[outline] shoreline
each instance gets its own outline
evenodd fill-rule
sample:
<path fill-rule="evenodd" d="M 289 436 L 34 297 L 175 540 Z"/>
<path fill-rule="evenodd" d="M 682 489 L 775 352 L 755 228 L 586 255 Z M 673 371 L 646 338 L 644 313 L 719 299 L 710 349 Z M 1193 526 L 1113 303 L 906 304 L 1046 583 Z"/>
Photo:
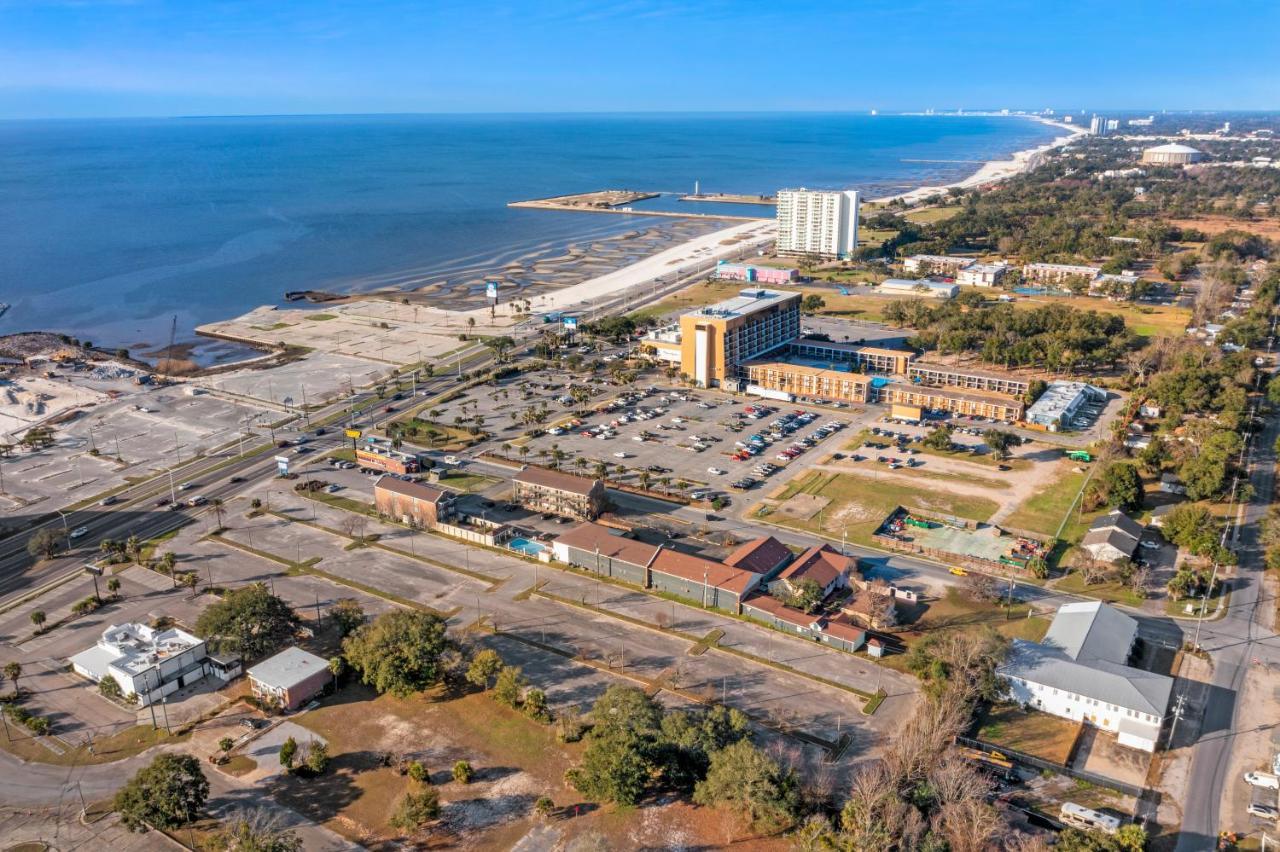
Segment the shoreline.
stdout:
<path fill-rule="evenodd" d="M 868 200 L 873 204 L 886 204 L 900 199 L 908 206 L 913 206 L 931 197 L 953 188 L 966 189 L 994 184 L 1031 170 L 1037 166 L 1044 154 L 1069 143 L 1080 135 L 1087 135 L 1088 131 L 1083 128 L 1042 117 L 1026 116 L 1009 116 L 1015 118 L 1028 118 L 1043 124 L 1068 131 L 1067 133 L 1039 146 L 1014 152 L 1008 159 L 988 160 L 975 173 L 964 179 L 943 185 L 921 186 L 904 192 Z"/>

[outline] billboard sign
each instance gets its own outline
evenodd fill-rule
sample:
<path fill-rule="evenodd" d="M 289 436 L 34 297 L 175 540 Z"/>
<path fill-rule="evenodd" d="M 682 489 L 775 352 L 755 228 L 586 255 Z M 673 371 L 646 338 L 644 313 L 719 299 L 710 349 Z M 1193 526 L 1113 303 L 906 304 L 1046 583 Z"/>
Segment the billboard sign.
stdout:
<path fill-rule="evenodd" d="M 497 300 L 498 296 L 498 291 L 499 283 L 496 281 L 488 281 L 486 284 L 486 298 Z"/>
<path fill-rule="evenodd" d="M 347 429 L 344 433 L 346 437 L 355 440 L 360 438 L 362 434 L 361 430 L 355 429 Z"/>
<path fill-rule="evenodd" d="M 572 332 L 577 330 L 578 326 L 578 317 L 574 316 L 563 317 L 563 327 L 568 331 Z"/>
<path fill-rule="evenodd" d="M 279 476 L 286 476 L 289 472 L 289 458 L 286 456 L 275 456 L 275 461 L 277 465 L 277 471 Z"/>

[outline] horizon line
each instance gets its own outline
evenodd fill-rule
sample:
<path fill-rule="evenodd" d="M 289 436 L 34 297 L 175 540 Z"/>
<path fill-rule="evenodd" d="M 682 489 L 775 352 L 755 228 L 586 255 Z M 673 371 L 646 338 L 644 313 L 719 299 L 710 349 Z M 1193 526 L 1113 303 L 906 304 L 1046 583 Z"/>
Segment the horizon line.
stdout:
<path fill-rule="evenodd" d="M 288 118 L 339 118 L 416 117 L 581 116 L 741 115 L 860 115 L 882 117 L 980 117 L 1054 119 L 1076 114 L 1108 115 L 1133 113 L 1171 115 L 1254 114 L 1263 115 L 1280 113 L 1280 110 L 1211 108 L 1158 109 L 1143 107 L 1056 111 L 1052 114 L 1035 111 L 1001 107 L 985 109 L 894 109 L 866 108 L 842 110 L 734 110 L 601 110 L 435 111 L 307 112 L 218 113 L 202 114 L 163 114 L 0 117 L 0 122 L 53 121 L 204 120 Z"/>

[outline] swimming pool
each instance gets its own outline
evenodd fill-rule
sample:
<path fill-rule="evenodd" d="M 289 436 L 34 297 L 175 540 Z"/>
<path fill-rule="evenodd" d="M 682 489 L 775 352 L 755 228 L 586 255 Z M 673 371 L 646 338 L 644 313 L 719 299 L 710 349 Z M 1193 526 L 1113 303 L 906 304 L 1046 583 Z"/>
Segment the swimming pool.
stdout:
<path fill-rule="evenodd" d="M 871 379 L 871 385 L 873 388 L 880 389 L 893 382 L 893 379 L 882 377 L 875 377 Z"/>
<path fill-rule="evenodd" d="M 528 556 L 535 557 L 541 553 L 546 549 L 542 544 L 523 538 L 517 537 L 508 542 L 508 547 L 524 554 Z"/>

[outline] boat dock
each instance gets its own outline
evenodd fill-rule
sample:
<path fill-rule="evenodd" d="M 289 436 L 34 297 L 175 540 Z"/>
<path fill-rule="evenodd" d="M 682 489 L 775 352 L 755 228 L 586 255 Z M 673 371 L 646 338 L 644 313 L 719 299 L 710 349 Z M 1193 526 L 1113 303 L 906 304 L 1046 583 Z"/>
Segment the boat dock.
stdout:
<path fill-rule="evenodd" d="M 727 193 L 698 193 L 681 196 L 679 200 L 691 202 L 711 202 L 745 204 L 776 205 L 776 196 L 762 194 L 758 195 Z"/>

